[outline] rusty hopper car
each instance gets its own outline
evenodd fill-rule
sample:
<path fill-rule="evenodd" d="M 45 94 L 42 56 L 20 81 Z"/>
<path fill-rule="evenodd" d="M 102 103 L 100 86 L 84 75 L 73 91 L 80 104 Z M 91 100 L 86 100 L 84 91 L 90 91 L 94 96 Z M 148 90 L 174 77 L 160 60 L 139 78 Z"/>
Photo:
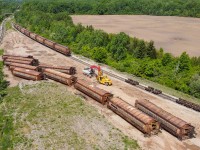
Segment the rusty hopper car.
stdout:
<path fill-rule="evenodd" d="M 5 59 L 11 59 L 22 60 L 26 61 L 33 60 L 33 58 L 29 58 L 21 57 L 15 57 L 9 56 Z"/>
<path fill-rule="evenodd" d="M 76 82 L 77 79 L 78 78 L 72 75 L 68 75 L 52 69 L 45 69 L 44 68 L 43 73 L 45 76 L 46 77 L 54 80 L 59 82 L 70 86 L 75 82 Z"/>
<path fill-rule="evenodd" d="M 200 105 L 194 103 L 183 99 L 181 98 L 180 98 L 176 100 L 176 103 L 180 104 L 189 108 L 193 108 L 192 109 L 200 112 Z"/>
<path fill-rule="evenodd" d="M 150 86 L 146 87 L 145 86 L 145 90 L 151 92 L 155 91 L 154 90 L 154 88 Z"/>
<path fill-rule="evenodd" d="M 153 118 L 147 115 L 126 102 L 118 98 L 113 98 L 108 101 L 107 107 L 113 111 L 117 114 L 119 115 L 124 119 L 130 123 L 146 135 L 153 135 L 158 133 L 160 128 L 160 123 L 159 123 Z"/>
<path fill-rule="evenodd" d="M 37 59 L 31 58 L 17 57 L 7 56 L 9 57 L 4 57 L 5 59 L 3 60 L 10 59 L 16 60 L 27 61 L 32 61 L 32 65 L 38 65 L 38 63 L 39 63 Z"/>
<path fill-rule="evenodd" d="M 36 40 L 36 36 L 37 34 L 30 32 L 30 36 L 28 36 L 34 40 Z"/>
<path fill-rule="evenodd" d="M 139 82 L 137 81 L 135 81 L 131 79 L 125 79 L 125 83 L 126 82 L 132 85 L 139 85 Z"/>
<path fill-rule="evenodd" d="M 161 123 L 161 127 L 163 128 L 181 140 L 187 139 L 193 137 L 195 132 L 194 131 L 194 127 L 188 123 L 177 117 L 176 117 L 159 107 L 147 100 L 143 99 L 139 100 L 136 100 L 135 107 L 144 112 L 152 117 Z"/>
<path fill-rule="evenodd" d="M 10 65 L 12 63 L 18 63 L 22 64 L 33 65 L 33 61 L 32 60 L 26 61 L 21 60 L 11 59 L 7 58 L 4 62 L 5 65 Z"/>
<path fill-rule="evenodd" d="M 65 73 L 70 75 L 74 75 L 76 72 L 76 68 L 75 67 L 65 66 L 50 65 L 48 64 L 40 64 L 39 67 L 40 72 L 41 71 L 46 68 L 52 69 L 57 71 Z"/>
<path fill-rule="evenodd" d="M 90 97 L 96 100 L 102 104 L 105 105 L 108 100 L 108 99 L 112 97 L 112 94 L 104 90 L 97 87 L 92 86 L 91 84 L 86 81 L 82 80 L 78 80 L 75 84 L 74 87 L 78 90 L 84 93 Z"/>
<path fill-rule="evenodd" d="M 14 55 L 10 54 L 6 54 L 2 56 L 2 59 L 5 59 L 9 57 L 18 57 L 29 58 L 33 58 L 33 56 L 29 55 L 25 56 L 21 55 Z"/>
<path fill-rule="evenodd" d="M 36 37 L 36 41 L 40 42 L 40 43 L 44 44 L 45 38 L 41 36 L 37 35 Z"/>
<path fill-rule="evenodd" d="M 56 43 L 52 41 L 46 39 L 44 42 L 45 45 L 53 49 L 55 48 L 55 45 Z"/>
<path fill-rule="evenodd" d="M 26 36 L 30 36 L 30 32 L 29 31 L 25 29 L 24 32 L 24 33 Z"/>
<path fill-rule="evenodd" d="M 67 47 L 56 43 L 55 46 L 55 48 L 54 49 L 59 52 L 66 55 L 70 56 L 71 54 L 70 49 Z"/>
<path fill-rule="evenodd" d="M 22 28 L 18 25 L 16 23 L 15 25 L 14 23 L 14 27 L 19 30 L 20 29 Z"/>
<path fill-rule="evenodd" d="M 27 30 L 25 28 L 21 28 L 20 31 L 25 34 L 25 30 Z"/>
<path fill-rule="evenodd" d="M 14 68 L 22 68 L 32 70 L 38 71 L 38 67 L 37 66 L 33 66 L 24 64 L 16 63 L 12 63 L 9 65 L 9 69 L 12 71 Z"/>
<path fill-rule="evenodd" d="M 21 68 L 16 68 L 12 71 L 13 75 L 14 75 L 18 77 L 26 79 L 35 81 L 40 80 L 44 79 L 43 78 L 43 77 L 42 73 L 32 70 Z"/>
<path fill-rule="evenodd" d="M 49 40 L 43 37 L 29 31 L 24 28 L 23 28 L 16 24 L 14 24 L 14 27 L 21 32 L 27 36 L 48 47 L 52 48 L 52 49 L 61 53 L 67 56 L 70 56 L 71 54 L 71 52 L 69 48 L 65 46 L 59 44 Z"/>

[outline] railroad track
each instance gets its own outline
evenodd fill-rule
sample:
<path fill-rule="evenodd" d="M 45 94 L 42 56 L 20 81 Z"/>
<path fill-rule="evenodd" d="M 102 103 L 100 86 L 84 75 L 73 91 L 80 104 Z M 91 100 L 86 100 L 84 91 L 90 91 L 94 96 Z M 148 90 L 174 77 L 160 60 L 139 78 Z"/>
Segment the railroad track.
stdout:
<path fill-rule="evenodd" d="M 2 41 L 5 33 L 5 23 L 7 19 L 7 18 L 3 20 L 0 26 L 0 45 Z"/>
<path fill-rule="evenodd" d="M 175 97 L 162 92 L 160 94 L 156 94 L 151 91 L 149 92 L 153 94 L 154 94 L 160 97 L 165 99 L 176 103 L 186 107 L 189 108 L 190 108 L 196 111 L 200 112 L 200 106 L 191 102 L 187 101 L 180 100 L 180 98 Z M 128 78 L 122 77 L 107 71 L 103 69 L 102 69 L 104 73 L 108 74 L 109 75 L 114 78 L 118 79 L 119 80 L 127 83 L 126 80 L 127 82 Z M 78 62 L 87 66 L 90 66 L 93 65 L 80 59 L 72 55 L 70 58 Z M 149 87 L 145 85 L 139 83 L 138 85 L 132 85 L 138 88 L 146 91 L 147 90 L 145 89 Z"/>
<path fill-rule="evenodd" d="M 114 74 L 103 69 L 102 69 L 104 73 L 105 73 L 119 80 L 124 81 L 127 79 Z M 91 66 L 92 64 L 86 62 L 76 57 L 74 57 L 73 54 L 70 58 L 85 65 L 87 66 Z"/>

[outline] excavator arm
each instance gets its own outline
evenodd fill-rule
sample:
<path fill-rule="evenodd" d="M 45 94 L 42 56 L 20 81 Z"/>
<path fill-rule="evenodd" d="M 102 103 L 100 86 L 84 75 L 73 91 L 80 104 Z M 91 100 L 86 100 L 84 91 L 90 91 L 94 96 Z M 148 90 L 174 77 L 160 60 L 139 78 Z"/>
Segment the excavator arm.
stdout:
<path fill-rule="evenodd" d="M 97 78 L 98 82 L 105 85 L 112 85 L 112 81 L 106 76 L 103 76 L 103 71 L 102 71 L 100 66 L 97 66 L 93 65 L 89 67 L 91 68 L 89 69 L 94 70 L 94 69 L 98 70 L 98 74 L 96 78 Z"/>
<path fill-rule="evenodd" d="M 97 69 L 98 71 L 98 76 L 102 76 L 103 74 L 103 73 L 100 66 L 97 66 L 93 65 L 89 67 L 92 69 Z"/>

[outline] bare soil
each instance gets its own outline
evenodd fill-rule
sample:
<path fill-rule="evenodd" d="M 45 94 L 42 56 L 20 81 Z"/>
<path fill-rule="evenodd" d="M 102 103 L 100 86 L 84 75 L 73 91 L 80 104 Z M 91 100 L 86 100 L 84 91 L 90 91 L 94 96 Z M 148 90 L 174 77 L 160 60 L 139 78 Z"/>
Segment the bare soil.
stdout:
<path fill-rule="evenodd" d="M 88 78 L 82 74 L 82 70 L 85 66 L 77 62 L 46 47 L 32 40 L 18 32 L 9 30 L 6 35 L 1 46 L 5 51 L 5 53 L 13 54 L 28 55 L 26 54 L 32 55 L 36 58 L 45 63 L 56 64 L 71 66 L 75 66 L 77 69 L 77 77 L 89 80 L 96 86 L 107 90 L 117 96 L 122 98 L 130 104 L 134 105 L 136 99 L 144 98 L 148 99 L 157 105 L 176 116 L 179 117 L 195 126 L 197 134 L 196 138 L 189 139 L 184 141 L 180 141 L 175 137 L 169 133 L 164 130 L 160 134 L 150 137 L 146 137 L 139 131 L 120 117 L 109 110 L 104 106 L 91 99 L 86 96 L 86 101 L 93 106 L 96 107 L 99 112 L 104 115 L 107 120 L 129 137 L 136 139 L 142 148 L 142 149 L 161 150 L 173 150 L 177 149 L 181 150 L 190 149 L 200 149 L 200 113 L 197 112 L 156 96 L 147 92 L 143 91 L 125 83 L 115 79 L 111 78 L 113 82 L 113 85 L 108 87 L 97 83 L 95 78 Z M 8 75 L 7 80 L 11 81 L 11 86 L 16 86 L 20 81 L 24 80 L 16 77 L 13 77 L 11 73 L 5 69 L 5 73 Z"/>
<path fill-rule="evenodd" d="M 72 17 L 75 24 L 80 23 L 84 25 L 92 25 L 94 28 L 103 30 L 110 33 L 115 33 L 124 32 L 130 35 L 130 36 L 139 38 L 148 41 L 152 40 L 155 42 L 155 46 L 158 48 L 162 47 L 167 52 L 169 52 L 178 57 L 182 52 L 186 51 L 190 56 L 200 56 L 200 49 L 199 45 L 200 37 L 200 19 L 198 18 L 181 17 L 163 16 L 157 16 L 135 15 L 105 15 L 101 16 L 97 15 L 73 15 Z"/>

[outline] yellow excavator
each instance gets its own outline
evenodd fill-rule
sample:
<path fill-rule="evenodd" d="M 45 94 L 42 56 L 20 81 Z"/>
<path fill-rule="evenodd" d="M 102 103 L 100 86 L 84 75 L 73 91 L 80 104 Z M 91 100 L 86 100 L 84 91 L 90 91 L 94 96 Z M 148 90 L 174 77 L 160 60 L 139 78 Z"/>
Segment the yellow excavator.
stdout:
<path fill-rule="evenodd" d="M 83 73 L 88 76 L 91 77 L 93 76 L 95 72 L 94 69 L 97 69 L 98 71 L 98 75 L 97 73 L 96 78 L 98 82 L 107 86 L 111 86 L 112 84 L 111 78 L 110 80 L 107 76 L 105 76 L 104 77 L 103 72 L 100 67 L 101 66 L 96 66 L 94 65 L 89 67 L 88 67 L 83 70 Z"/>

